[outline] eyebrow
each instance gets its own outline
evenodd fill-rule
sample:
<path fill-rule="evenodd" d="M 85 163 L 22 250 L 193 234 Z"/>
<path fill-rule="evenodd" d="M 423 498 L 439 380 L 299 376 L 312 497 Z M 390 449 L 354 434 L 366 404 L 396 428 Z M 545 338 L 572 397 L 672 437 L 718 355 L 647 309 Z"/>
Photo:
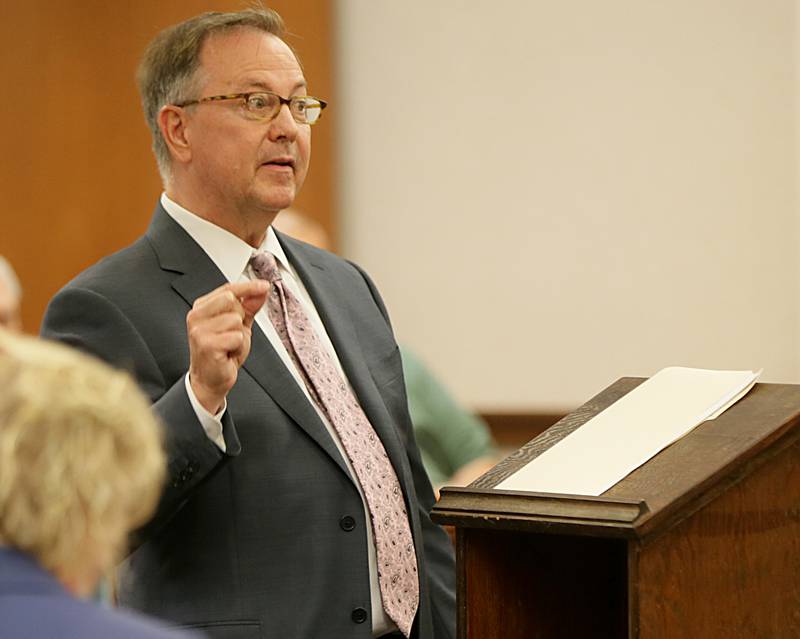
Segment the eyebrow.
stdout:
<path fill-rule="evenodd" d="M 243 84 L 248 87 L 260 89 L 270 92 L 276 92 L 269 85 L 262 81 L 253 80 L 251 81 L 247 81 Z M 303 80 L 296 83 L 292 89 L 290 95 L 294 93 L 299 89 L 303 89 L 307 90 L 307 82 Z"/>

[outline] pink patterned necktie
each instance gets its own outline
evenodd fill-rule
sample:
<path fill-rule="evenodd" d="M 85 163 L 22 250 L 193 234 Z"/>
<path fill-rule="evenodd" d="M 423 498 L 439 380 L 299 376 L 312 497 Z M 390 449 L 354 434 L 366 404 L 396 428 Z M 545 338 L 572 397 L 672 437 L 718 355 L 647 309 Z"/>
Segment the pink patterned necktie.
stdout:
<path fill-rule="evenodd" d="M 299 301 L 283 284 L 275 258 L 271 253 L 262 252 L 254 256 L 250 263 L 256 276 L 273 284 L 267 303 L 268 315 L 287 351 L 304 379 L 308 391 L 334 428 L 351 463 L 366 499 L 375 540 L 381 596 L 384 610 L 405 636 L 409 637 L 419 600 L 419 590 L 416 556 L 408 519 L 398 479 L 384 448 L 359 403 L 338 371 L 329 353 L 322 345 Z"/>

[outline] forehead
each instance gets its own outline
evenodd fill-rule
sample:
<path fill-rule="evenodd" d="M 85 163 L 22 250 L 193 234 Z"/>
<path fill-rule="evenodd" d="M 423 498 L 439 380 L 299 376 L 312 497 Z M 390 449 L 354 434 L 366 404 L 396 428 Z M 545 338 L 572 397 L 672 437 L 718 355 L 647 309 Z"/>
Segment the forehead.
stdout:
<path fill-rule="evenodd" d="M 305 84 L 305 80 L 300 66 L 294 54 L 286 43 L 275 35 L 256 29 L 244 27 L 216 34 L 211 34 L 203 44 L 200 53 L 200 63 L 208 87 L 233 88 L 246 89 L 242 84 L 287 84 L 292 87 Z"/>

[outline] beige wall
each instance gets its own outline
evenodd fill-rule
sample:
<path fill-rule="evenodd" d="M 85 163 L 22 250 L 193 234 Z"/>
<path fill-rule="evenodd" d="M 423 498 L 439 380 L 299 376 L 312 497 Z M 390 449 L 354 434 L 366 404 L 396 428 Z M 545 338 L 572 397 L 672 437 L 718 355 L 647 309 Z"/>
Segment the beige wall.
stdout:
<path fill-rule="evenodd" d="M 765 369 L 765 380 L 800 382 L 798 221 L 797 44 L 796 2 L 788 0 L 612 0 L 601 2 L 409 0 L 399 3 L 346 0 L 338 3 L 341 236 L 342 251 L 368 268 L 383 290 L 401 340 L 415 347 L 466 402 L 484 409 L 566 409 L 574 406 L 622 375 L 649 375 L 665 365 Z"/>

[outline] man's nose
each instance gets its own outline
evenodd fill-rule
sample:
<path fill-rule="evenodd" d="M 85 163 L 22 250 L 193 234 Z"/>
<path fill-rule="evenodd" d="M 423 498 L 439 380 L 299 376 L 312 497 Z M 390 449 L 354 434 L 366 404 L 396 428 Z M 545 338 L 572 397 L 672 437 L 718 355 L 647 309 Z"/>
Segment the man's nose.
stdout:
<path fill-rule="evenodd" d="M 287 104 L 282 104 L 278 113 L 271 121 L 269 127 L 269 135 L 271 140 L 286 139 L 292 141 L 297 137 L 298 129 L 298 124 L 295 120 Z"/>

